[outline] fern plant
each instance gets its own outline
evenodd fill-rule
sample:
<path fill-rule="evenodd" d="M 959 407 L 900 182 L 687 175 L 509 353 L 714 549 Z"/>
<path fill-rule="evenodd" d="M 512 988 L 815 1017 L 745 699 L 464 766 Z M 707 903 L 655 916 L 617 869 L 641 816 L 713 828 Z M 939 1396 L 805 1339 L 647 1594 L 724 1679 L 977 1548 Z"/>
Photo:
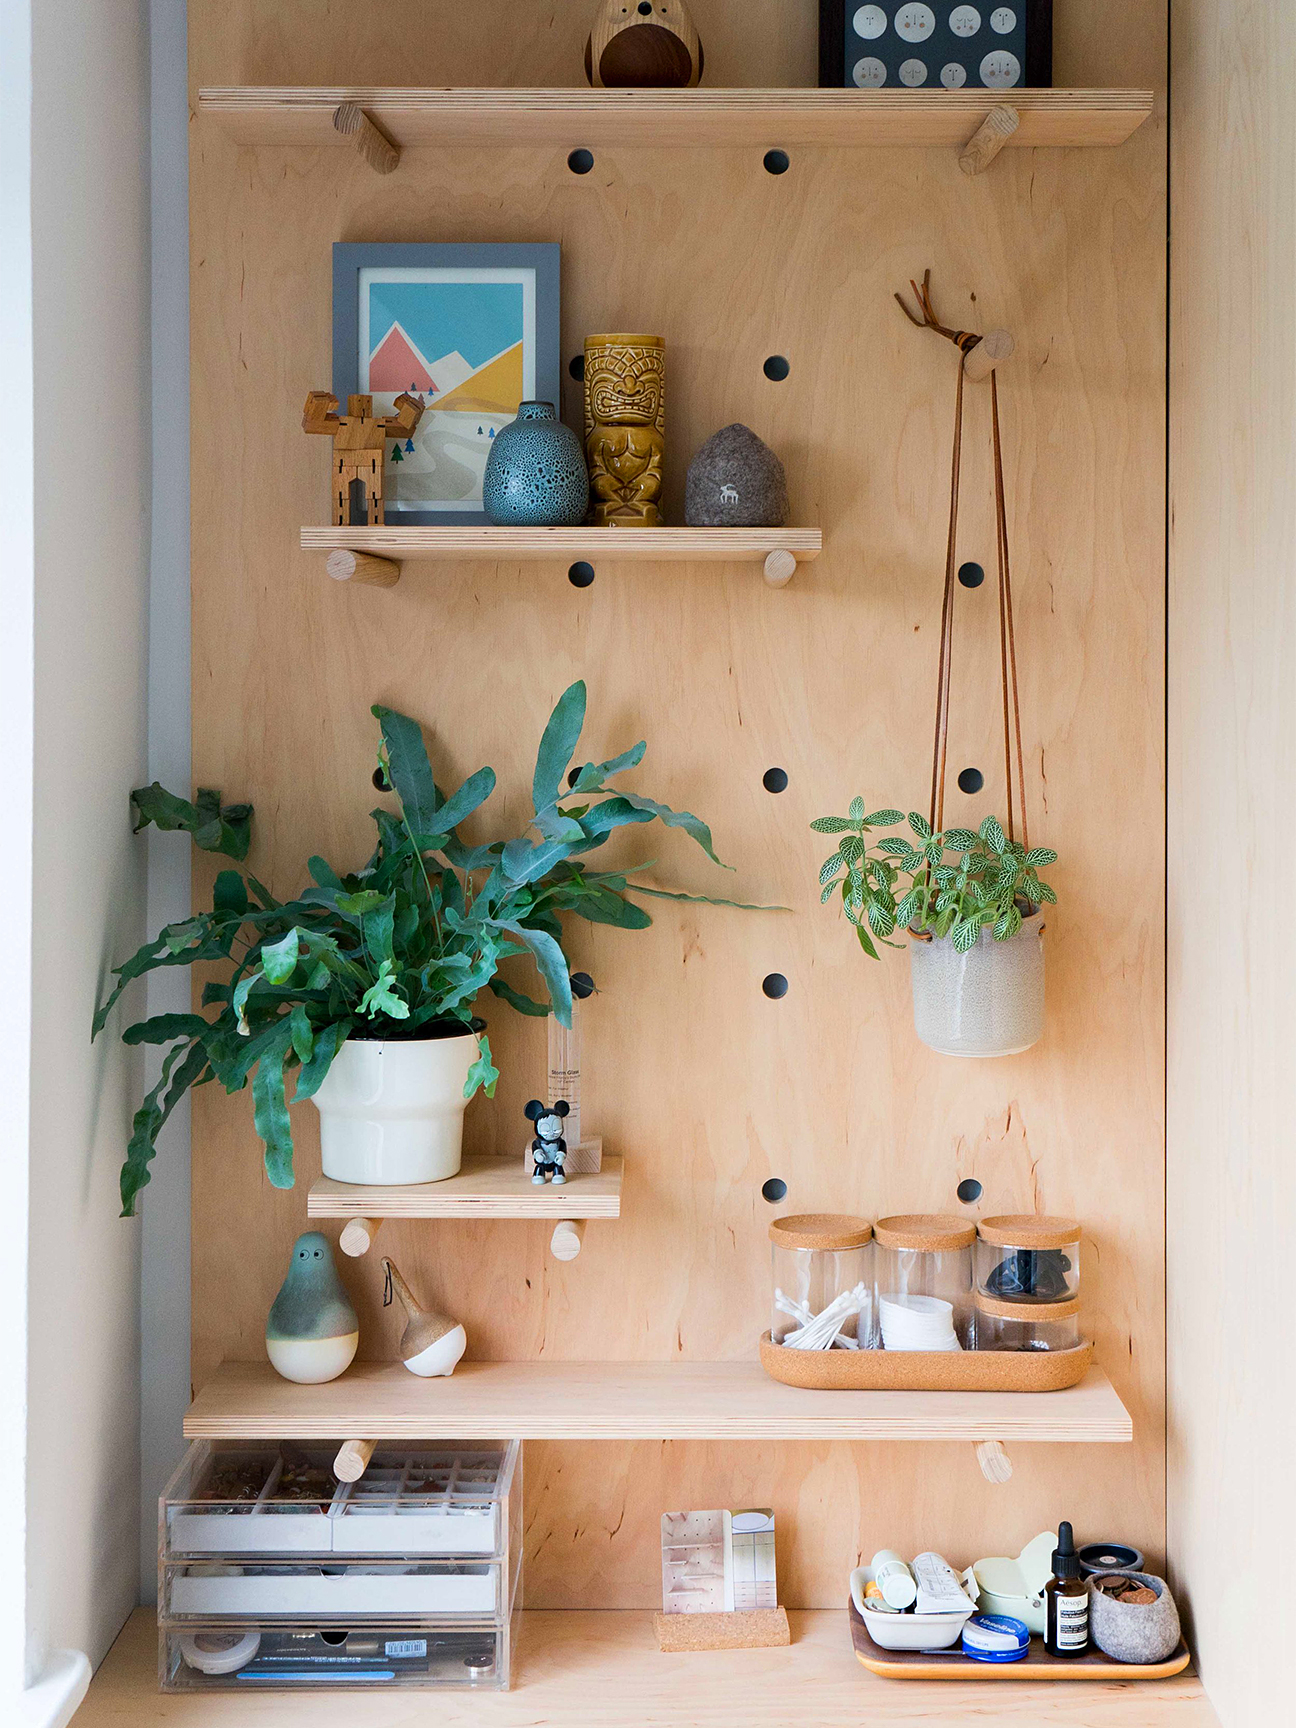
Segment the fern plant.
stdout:
<path fill-rule="evenodd" d="M 1019 841 L 1007 839 L 999 820 L 988 815 L 977 830 L 956 827 L 937 834 L 921 814 L 911 811 L 906 819 L 913 838 L 903 833 L 874 839 L 874 830 L 892 828 L 906 821 L 900 810 L 885 808 L 866 814 L 863 798 L 855 797 L 845 818 L 823 817 L 810 824 L 815 832 L 841 837 L 820 870 L 821 904 L 839 894 L 865 954 L 880 959 L 875 940 L 896 948 L 892 935 L 907 928 L 949 938 L 960 953 L 972 949 L 983 929 L 991 929 L 995 940 L 1010 940 L 1021 928 L 1024 915 L 1044 904 L 1056 904 L 1056 893 L 1037 873 L 1057 861 L 1051 848 L 1027 848 Z"/>
<path fill-rule="evenodd" d="M 292 899 L 280 900 L 250 872 L 225 869 L 216 878 L 212 908 L 164 929 L 115 970 L 116 982 L 93 1020 L 96 1036 L 129 982 L 158 968 L 216 961 L 222 974 L 203 988 L 202 1013 L 157 1015 L 126 1027 L 123 1042 L 167 1046 L 159 1080 L 137 1110 L 121 1176 L 122 1212 L 129 1216 L 149 1175 L 158 1133 L 187 1090 L 217 1079 L 230 1094 L 252 1086 L 255 1127 L 264 1144 L 267 1176 L 280 1189 L 293 1185 L 293 1147 L 286 1079 L 294 1074 L 297 1101 L 315 1094 L 347 1037 L 403 1039 L 482 1031 L 464 1094 L 492 1093 L 498 1077 L 474 1002 L 484 988 L 522 1013 L 571 1021 L 570 965 L 563 948 L 565 916 L 634 931 L 652 923 L 634 896 L 741 904 L 652 888 L 616 870 L 593 871 L 584 860 L 620 828 L 656 822 L 683 830 L 719 865 L 708 826 L 696 816 L 611 785 L 644 758 L 643 741 L 607 761 L 571 766 L 585 719 L 586 689 L 577 681 L 558 700 L 541 739 L 532 784 L 533 814 L 523 834 L 478 845 L 465 843 L 457 829 L 491 796 L 497 777 L 484 766 L 447 797 L 437 785 L 417 721 L 379 705 L 372 708 L 381 730 L 380 768 L 397 808 L 375 808 L 376 845 L 366 864 L 340 872 L 318 856 L 306 861 L 311 883 Z M 198 847 L 241 861 L 247 856 L 253 811 L 248 804 L 222 805 L 220 792 L 202 788 L 191 803 L 156 784 L 131 793 L 137 826 L 189 831 Z M 499 975 L 503 963 L 533 960 L 545 993 L 538 1001 Z"/>

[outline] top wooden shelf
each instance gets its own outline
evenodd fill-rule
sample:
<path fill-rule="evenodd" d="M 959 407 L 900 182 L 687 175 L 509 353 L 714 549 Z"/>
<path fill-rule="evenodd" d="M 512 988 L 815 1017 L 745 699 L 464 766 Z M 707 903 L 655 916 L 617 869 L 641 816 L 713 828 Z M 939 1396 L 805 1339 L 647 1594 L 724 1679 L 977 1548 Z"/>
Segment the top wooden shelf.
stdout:
<path fill-rule="evenodd" d="M 960 91 L 817 89 L 586 90 L 582 89 L 445 89 L 374 87 L 221 87 L 199 91 L 198 112 L 219 122 L 237 141 L 248 144 L 349 145 L 352 139 L 334 128 L 334 114 L 346 104 L 365 110 L 397 147 L 472 145 L 635 146 L 962 146 L 995 109 L 1009 103 L 1021 120 L 1007 147 L 1119 145 L 1153 112 L 1153 92 L 1134 89 Z"/>
<path fill-rule="evenodd" d="M 1075 1387 L 1050 1393 L 811 1391 L 776 1383 L 756 1362 L 574 1363 L 546 1359 L 523 1362 L 463 1362 L 449 1379 L 422 1380 L 396 1364 L 357 1364 L 339 1379 L 322 1385 L 297 1385 L 280 1378 L 268 1363 L 225 1363 L 198 1395 L 183 1421 L 189 1438 L 369 1439 L 504 1437 L 526 1439 L 860 1439 L 911 1441 L 1130 1442 L 1132 1420 L 1106 1376 L 1095 1368 Z"/>

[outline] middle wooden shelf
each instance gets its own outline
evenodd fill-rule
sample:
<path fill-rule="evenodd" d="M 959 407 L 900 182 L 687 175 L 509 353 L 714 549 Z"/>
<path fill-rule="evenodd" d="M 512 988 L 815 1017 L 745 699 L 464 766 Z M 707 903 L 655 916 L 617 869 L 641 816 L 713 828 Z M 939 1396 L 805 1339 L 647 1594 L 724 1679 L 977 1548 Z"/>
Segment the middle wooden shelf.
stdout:
<path fill-rule="evenodd" d="M 506 1437 L 524 1439 L 770 1439 L 1130 1443 L 1131 1418 L 1105 1374 L 1094 1367 L 1077 1386 L 1049 1393 L 989 1392 L 810 1391 L 777 1383 L 755 1361 L 581 1363 L 548 1359 L 516 1362 L 463 1361 L 449 1379 L 421 1380 L 399 1364 L 359 1363 L 328 1384 L 302 1385 L 283 1380 L 267 1362 L 226 1362 L 196 1396 L 183 1422 L 187 1438 L 368 1439 Z"/>
<path fill-rule="evenodd" d="M 623 1158 L 605 1154 L 601 1171 L 571 1176 L 563 1185 L 534 1185 L 520 1154 L 515 1158 L 465 1154 L 459 1174 L 438 1182 L 388 1186 L 348 1184 L 321 1177 L 309 1189 L 307 1212 L 311 1218 L 382 1218 L 601 1219 L 615 1219 L 620 1216 Z"/>

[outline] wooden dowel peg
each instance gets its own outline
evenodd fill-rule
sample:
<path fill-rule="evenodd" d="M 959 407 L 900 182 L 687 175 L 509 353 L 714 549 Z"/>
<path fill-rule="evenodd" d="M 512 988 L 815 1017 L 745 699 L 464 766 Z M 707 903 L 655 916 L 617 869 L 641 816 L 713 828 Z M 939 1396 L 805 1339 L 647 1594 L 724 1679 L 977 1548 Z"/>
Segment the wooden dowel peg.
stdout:
<path fill-rule="evenodd" d="M 1001 329 L 988 331 L 968 353 L 964 365 L 965 378 L 971 382 L 984 382 L 998 366 L 1010 358 L 1015 350 L 1015 340 L 1009 331 Z"/>
<path fill-rule="evenodd" d="M 354 1217 L 348 1220 L 341 1231 L 339 1245 L 343 1252 L 352 1257 L 361 1257 L 371 1249 L 382 1222 L 381 1218 Z"/>
<path fill-rule="evenodd" d="M 580 1254 L 585 1227 L 585 1220 L 563 1220 L 556 1224 L 551 1237 L 550 1250 L 554 1257 L 560 1261 L 567 1262 L 575 1259 Z"/>
<path fill-rule="evenodd" d="M 401 565 L 398 561 L 336 548 L 327 555 L 326 568 L 329 577 L 339 581 L 349 581 L 389 588 L 397 583 L 401 574 Z"/>
<path fill-rule="evenodd" d="M 1013 1471 L 1012 1463 L 1000 1441 L 992 1439 L 981 1441 L 975 1445 L 976 1456 L 983 1475 L 988 1482 L 995 1484 L 1004 1484 L 1011 1478 Z"/>
<path fill-rule="evenodd" d="M 781 587 L 786 585 L 795 573 L 797 561 L 794 554 L 786 549 L 777 549 L 770 552 L 764 560 L 764 576 L 767 584 L 773 587 Z"/>
<path fill-rule="evenodd" d="M 376 1441 L 372 1439 L 360 1440 L 349 1440 L 343 1443 L 334 1460 L 334 1473 L 340 1481 L 353 1483 L 360 1480 L 368 1466 L 374 1452 Z"/>
<path fill-rule="evenodd" d="M 965 175 L 974 176 L 983 172 L 1017 130 L 1020 122 L 1018 111 L 1007 103 L 994 107 L 959 155 L 959 164 Z"/>
<path fill-rule="evenodd" d="M 334 112 L 333 125 L 338 132 L 352 138 L 359 152 L 376 172 L 389 175 L 398 165 L 400 160 L 400 149 L 394 142 L 358 104 L 349 102 L 340 105 Z"/>

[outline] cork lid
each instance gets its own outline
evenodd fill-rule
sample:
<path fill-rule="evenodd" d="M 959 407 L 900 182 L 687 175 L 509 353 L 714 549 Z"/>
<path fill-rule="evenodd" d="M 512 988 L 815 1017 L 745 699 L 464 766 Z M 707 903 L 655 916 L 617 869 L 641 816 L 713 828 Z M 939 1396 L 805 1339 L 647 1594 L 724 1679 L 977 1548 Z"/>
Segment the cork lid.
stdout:
<path fill-rule="evenodd" d="M 1078 1296 L 1054 1302 L 1042 1302 L 1031 1300 L 1011 1301 L 977 1292 L 974 1302 L 977 1312 L 1000 1319 L 1034 1323 L 1060 1321 L 1075 1317 L 1080 1311 L 1080 1300 Z"/>
<path fill-rule="evenodd" d="M 898 1215 L 879 1220 L 874 1229 L 875 1239 L 881 1245 L 888 1248 L 929 1252 L 943 1252 L 971 1246 L 976 1234 L 976 1225 L 954 1216 L 942 1215 Z"/>
<path fill-rule="evenodd" d="M 854 1216 L 839 1214 L 806 1214 L 777 1218 L 769 1225 L 769 1238 L 779 1248 L 830 1251 L 859 1247 L 868 1243 L 873 1232 L 869 1222 Z"/>
<path fill-rule="evenodd" d="M 977 1229 L 982 1241 L 994 1246 L 1015 1247 L 1038 1250 L 1063 1248 L 1079 1242 L 1082 1233 L 1079 1222 L 1064 1217 L 1027 1215 L 1003 1215 L 980 1220 Z"/>

